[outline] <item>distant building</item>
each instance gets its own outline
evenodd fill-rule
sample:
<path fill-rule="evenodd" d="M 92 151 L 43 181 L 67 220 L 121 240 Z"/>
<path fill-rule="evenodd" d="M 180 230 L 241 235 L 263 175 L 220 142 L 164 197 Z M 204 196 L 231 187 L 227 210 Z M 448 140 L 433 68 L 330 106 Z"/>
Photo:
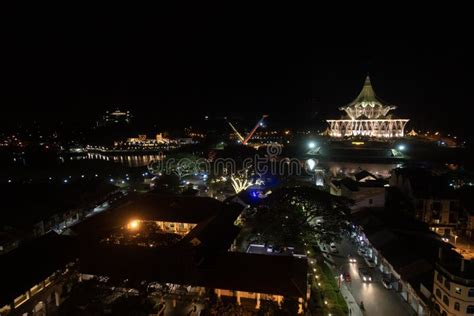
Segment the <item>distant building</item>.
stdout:
<path fill-rule="evenodd" d="M 397 107 L 386 105 L 377 98 L 371 84 L 369 76 L 367 76 L 362 90 L 354 101 L 345 106 L 341 107 L 340 110 L 345 111 L 346 115 L 343 119 L 335 120 L 327 120 L 329 126 L 328 134 L 332 137 L 340 137 L 361 136 L 381 138 L 403 137 L 405 126 L 409 120 L 407 119 L 398 119 L 392 118 L 389 112 Z"/>
<path fill-rule="evenodd" d="M 106 112 L 101 119 L 97 122 L 97 126 L 109 126 L 117 124 L 128 124 L 130 123 L 132 118 L 132 114 L 128 111 L 122 111 L 118 109 L 114 111 L 106 111 Z"/>

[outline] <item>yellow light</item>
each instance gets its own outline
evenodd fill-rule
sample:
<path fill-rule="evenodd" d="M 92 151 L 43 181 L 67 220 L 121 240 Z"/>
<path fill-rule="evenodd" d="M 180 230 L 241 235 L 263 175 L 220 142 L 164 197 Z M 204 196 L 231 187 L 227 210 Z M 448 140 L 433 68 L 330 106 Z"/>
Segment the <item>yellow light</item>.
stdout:
<path fill-rule="evenodd" d="M 363 145 L 366 143 L 358 141 L 353 141 L 352 144 L 355 145 Z"/>
<path fill-rule="evenodd" d="M 136 230 L 138 229 L 140 225 L 140 221 L 138 220 L 132 220 L 128 223 L 127 228 L 131 230 Z"/>

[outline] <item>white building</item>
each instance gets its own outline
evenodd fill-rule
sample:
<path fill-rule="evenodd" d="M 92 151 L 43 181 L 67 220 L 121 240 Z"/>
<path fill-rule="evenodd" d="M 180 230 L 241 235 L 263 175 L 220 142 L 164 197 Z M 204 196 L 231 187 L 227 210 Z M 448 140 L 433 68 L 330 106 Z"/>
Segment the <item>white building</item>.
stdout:
<path fill-rule="evenodd" d="M 327 120 L 329 126 L 329 136 L 336 137 L 362 136 L 382 138 L 403 137 L 405 125 L 410 120 L 406 119 L 398 119 L 392 118 L 389 112 L 397 107 L 394 106 L 384 105 L 376 96 L 371 84 L 369 76 L 367 76 L 363 87 L 356 99 L 347 105 L 340 108 L 341 111 L 345 111 L 346 115 L 343 119 L 335 120 Z"/>

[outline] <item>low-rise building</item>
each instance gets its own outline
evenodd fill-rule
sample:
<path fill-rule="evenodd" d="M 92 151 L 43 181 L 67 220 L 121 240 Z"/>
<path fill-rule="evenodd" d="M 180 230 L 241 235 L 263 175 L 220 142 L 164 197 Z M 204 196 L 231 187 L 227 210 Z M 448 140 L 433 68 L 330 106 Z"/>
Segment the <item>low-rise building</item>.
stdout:
<path fill-rule="evenodd" d="M 435 267 L 433 294 L 434 307 L 433 307 L 434 315 L 451 316 L 469 315 L 474 314 L 474 266 L 471 262 L 464 259 L 452 251 L 447 252 L 440 249 L 438 261 Z"/>
<path fill-rule="evenodd" d="M 460 219 L 462 216 L 462 210 L 460 206 L 460 200 L 459 193 L 451 187 L 445 177 L 438 175 L 433 175 L 431 171 L 421 168 L 398 168 L 393 170 L 392 176 L 390 180 L 390 185 L 397 188 L 411 200 L 416 218 L 430 225 L 430 228 L 441 236 L 459 235 L 460 225 Z"/>
<path fill-rule="evenodd" d="M 361 175 L 361 178 L 357 177 L 351 178 L 347 177 L 340 180 L 334 180 L 330 182 L 330 193 L 337 196 L 342 196 L 354 201 L 352 208 L 353 211 L 357 211 L 366 208 L 381 208 L 385 206 L 386 187 L 387 181 L 379 178 Z"/>

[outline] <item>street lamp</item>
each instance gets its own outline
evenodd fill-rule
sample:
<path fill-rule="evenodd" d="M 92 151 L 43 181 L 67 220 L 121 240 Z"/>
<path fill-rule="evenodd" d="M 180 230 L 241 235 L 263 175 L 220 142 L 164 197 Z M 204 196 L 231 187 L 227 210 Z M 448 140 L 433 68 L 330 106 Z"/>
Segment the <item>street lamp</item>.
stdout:
<path fill-rule="evenodd" d="M 132 220 L 128 223 L 127 228 L 130 230 L 134 231 L 139 229 L 140 225 L 140 221 L 138 220 Z"/>
<path fill-rule="evenodd" d="M 313 149 L 316 147 L 316 143 L 313 141 L 312 141 L 308 143 L 308 148 Z"/>
<path fill-rule="evenodd" d="M 404 151 L 406 148 L 406 146 L 402 144 L 398 145 L 398 150 L 400 151 Z"/>
<path fill-rule="evenodd" d="M 306 165 L 308 169 L 308 171 L 314 171 L 315 166 L 316 168 L 317 162 L 313 159 L 310 159 L 306 160 Z"/>

